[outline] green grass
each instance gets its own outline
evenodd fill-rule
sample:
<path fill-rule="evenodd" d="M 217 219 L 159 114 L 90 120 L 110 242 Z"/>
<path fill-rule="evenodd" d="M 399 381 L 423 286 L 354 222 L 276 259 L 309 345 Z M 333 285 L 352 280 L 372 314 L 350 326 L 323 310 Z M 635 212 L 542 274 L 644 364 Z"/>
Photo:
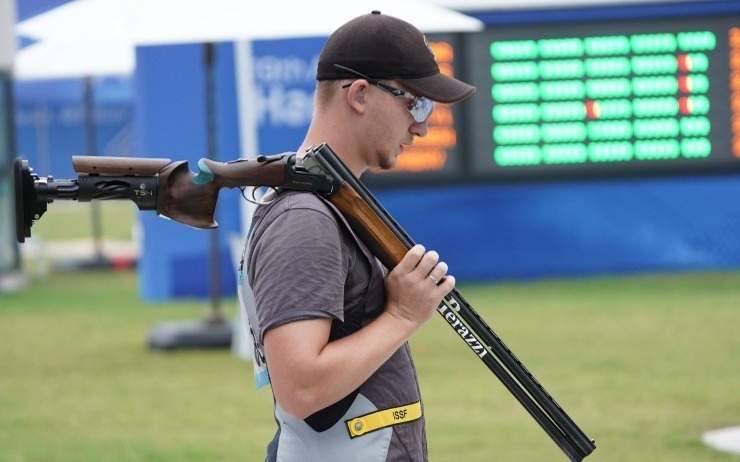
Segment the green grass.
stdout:
<path fill-rule="evenodd" d="M 55 274 L 20 294 L 0 296 L 0 461 L 256 461 L 264 458 L 264 446 L 274 432 L 270 391 L 253 389 L 250 364 L 241 362 L 225 351 L 165 354 L 149 352 L 145 346 L 146 333 L 158 321 L 201 316 L 204 302 L 148 305 L 138 299 L 135 276 L 132 272 Z M 705 449 L 698 440 L 704 430 L 740 423 L 740 334 L 740 273 L 669 275 L 554 281 L 463 287 L 461 291 L 585 431 L 597 441 L 598 448 L 588 461 L 736 461 L 740 458 Z M 413 345 L 424 397 L 431 461 L 566 461 L 561 452 L 489 371 L 476 359 L 441 320 L 435 318 L 414 338 Z"/>
<path fill-rule="evenodd" d="M 72 240 L 89 238 L 93 235 L 92 226 L 92 204 L 73 201 L 56 201 L 49 205 L 47 212 L 32 227 L 32 235 L 46 241 Z M 102 238 L 127 241 L 132 239 L 132 227 L 136 220 L 137 208 L 133 203 L 126 201 L 97 201 L 100 210 L 102 229 Z"/>

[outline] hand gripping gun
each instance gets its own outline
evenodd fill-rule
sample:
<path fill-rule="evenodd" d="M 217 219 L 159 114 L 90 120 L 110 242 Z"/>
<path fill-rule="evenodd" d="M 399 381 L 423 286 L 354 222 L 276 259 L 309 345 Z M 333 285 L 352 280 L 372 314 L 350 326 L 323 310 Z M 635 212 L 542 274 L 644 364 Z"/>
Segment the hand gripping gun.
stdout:
<path fill-rule="evenodd" d="M 173 162 L 169 159 L 98 157 L 73 157 L 73 166 L 79 177 L 75 180 L 56 180 L 51 177 L 42 178 L 32 172 L 26 161 L 16 159 L 14 165 L 17 235 L 19 243 L 30 236 L 31 226 L 47 210 L 47 204 L 57 199 L 82 201 L 126 199 L 133 201 L 142 210 L 156 210 L 158 214 L 187 225 L 202 228 L 215 228 L 214 212 L 220 188 L 267 186 L 282 190 L 299 190 L 315 192 L 333 203 L 345 217 L 356 233 L 386 267 L 393 268 L 415 243 L 411 238 L 344 164 L 327 144 L 307 150 L 303 157 L 288 155 L 235 161 L 224 163 L 203 159 L 198 162 L 198 173 L 192 174 L 186 161 Z M 595 442 L 585 434 L 456 289 L 446 295 L 437 310 L 446 322 L 469 348 L 503 384 L 561 449 L 572 462 L 581 461 L 595 449 Z"/>

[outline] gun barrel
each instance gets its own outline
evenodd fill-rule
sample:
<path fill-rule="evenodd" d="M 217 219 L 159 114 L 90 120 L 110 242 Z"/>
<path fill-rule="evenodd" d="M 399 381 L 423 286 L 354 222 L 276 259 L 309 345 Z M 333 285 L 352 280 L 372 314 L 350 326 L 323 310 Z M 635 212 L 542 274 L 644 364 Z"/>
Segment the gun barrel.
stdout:
<path fill-rule="evenodd" d="M 77 200 L 79 195 L 79 186 L 77 180 L 56 180 L 52 178 L 38 180 L 35 184 L 36 199 L 39 201 L 50 202 L 57 199 L 66 200 Z"/>

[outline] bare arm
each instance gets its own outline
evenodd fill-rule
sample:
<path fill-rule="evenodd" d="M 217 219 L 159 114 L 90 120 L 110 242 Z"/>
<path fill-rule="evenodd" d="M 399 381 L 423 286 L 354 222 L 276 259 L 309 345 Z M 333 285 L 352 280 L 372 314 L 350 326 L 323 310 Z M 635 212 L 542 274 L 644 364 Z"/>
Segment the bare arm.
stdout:
<path fill-rule="evenodd" d="M 422 246 L 415 246 L 386 277 L 387 298 L 385 310 L 380 316 L 353 334 L 329 343 L 330 319 L 318 319 L 292 322 L 267 331 L 264 338 L 265 351 L 275 398 L 282 408 L 299 419 L 303 419 L 347 396 L 371 376 L 433 313 L 444 295 L 454 288 L 454 277 L 446 276 L 447 264 L 438 262 L 437 252 L 426 252 Z"/>

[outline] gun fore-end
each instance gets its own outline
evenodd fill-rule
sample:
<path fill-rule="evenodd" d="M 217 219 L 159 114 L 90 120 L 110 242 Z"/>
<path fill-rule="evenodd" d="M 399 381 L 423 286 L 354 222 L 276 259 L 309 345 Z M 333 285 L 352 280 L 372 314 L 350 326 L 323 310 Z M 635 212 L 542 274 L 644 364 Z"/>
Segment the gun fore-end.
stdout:
<path fill-rule="evenodd" d="M 381 261 L 388 268 L 393 268 L 398 264 L 408 251 L 408 247 L 400 240 L 380 217 L 374 212 L 366 201 L 349 185 L 343 184 L 329 199 L 342 213 L 352 226 L 354 231 L 359 235 L 370 249 Z"/>

